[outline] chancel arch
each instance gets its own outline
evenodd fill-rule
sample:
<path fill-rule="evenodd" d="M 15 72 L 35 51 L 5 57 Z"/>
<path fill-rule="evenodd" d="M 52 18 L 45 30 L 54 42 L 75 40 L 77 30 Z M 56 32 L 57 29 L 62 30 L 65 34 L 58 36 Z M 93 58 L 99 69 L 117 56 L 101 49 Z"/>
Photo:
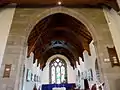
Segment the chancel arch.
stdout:
<path fill-rule="evenodd" d="M 50 9 L 54 11 L 50 13 L 48 12 L 51 12 L 46 10 L 46 11 L 39 15 L 39 12 L 36 19 L 37 19 L 34 23 L 29 25 L 36 25 L 34 26 L 35 27 L 31 26 L 33 31 L 29 32 L 28 42 L 27 40 L 28 47 L 28 51 L 27 55 L 29 58 L 30 53 L 33 52 L 34 54 L 34 63 L 36 59 L 38 60 L 38 64 L 40 64 L 40 69 L 44 69 L 45 66 L 46 68 L 46 63 L 49 57 L 56 54 L 60 54 L 66 56 L 68 59 L 70 63 L 74 70 L 77 66 L 76 65 L 76 60 L 80 66 L 79 57 L 81 57 L 84 62 L 83 53 L 84 50 L 88 51 L 88 54 L 91 55 L 89 45 L 92 40 L 96 42 L 98 37 L 100 36 L 96 33 L 95 29 L 91 23 L 81 14 L 68 9 L 63 7 L 55 7 L 57 8 L 52 8 Z M 44 16 L 40 16 L 44 14 Z M 39 16 L 40 17 L 40 19 L 38 19 Z"/>
<path fill-rule="evenodd" d="M 102 59 L 100 55 L 101 52 L 99 52 L 100 47 L 104 48 L 104 45 L 98 46 L 102 43 L 103 43 L 100 37 L 98 36 L 102 33 L 97 32 L 94 26 L 89 22 L 89 18 L 87 21 L 86 18 L 79 13 L 77 13 L 71 10 L 69 11 L 64 11 L 64 7 L 58 7 L 50 9 L 53 10 L 57 10 L 50 13 L 49 13 L 50 11 L 48 10 L 49 11 L 47 15 L 47 9 L 45 12 L 42 12 L 46 15 L 42 16 L 41 16 L 42 14 L 39 16 L 39 12 L 37 15 L 38 15 L 36 19 L 37 19 L 34 25 L 35 25 L 32 29 L 31 33 L 30 31 L 27 44 L 28 42 L 28 55 L 27 55 L 29 58 L 29 54 L 32 52 L 35 54 L 34 61 L 37 59 L 38 61 L 38 65 L 40 62 L 40 69 L 44 70 L 47 64 L 46 63 L 49 57 L 56 54 L 60 54 L 66 56 L 68 59 L 70 63 L 74 70 L 77 66 L 76 65 L 76 60 L 80 66 L 79 57 L 81 57 L 84 62 L 83 51 L 85 50 L 87 51 L 89 56 L 91 55 L 89 45 L 92 40 L 93 40 L 96 51 L 97 51 L 96 56 L 98 59 Z M 100 79 L 101 77 L 103 81 L 104 80 L 102 68 L 101 70 L 101 74 Z M 83 17 L 82 18 L 80 17 L 79 16 L 79 15 Z M 101 60 L 98 61 L 102 62 Z M 66 7 L 65 10 L 67 10 Z M 39 20 L 38 17 L 40 18 Z M 68 22 L 65 22 L 66 21 Z M 47 79 L 46 80 L 47 82 Z"/>
<path fill-rule="evenodd" d="M 99 35 L 96 31 L 96 29 L 93 24 L 88 20 L 90 19 L 86 19 L 88 18 L 83 15 L 83 14 L 73 10 L 72 9 L 61 6 L 58 6 L 53 8 L 47 9 L 46 9 L 42 12 L 38 12 L 34 14 L 34 16 L 31 16 L 29 21 L 29 25 L 27 26 L 26 31 L 28 31 L 28 33 L 26 35 L 27 39 L 26 37 L 26 43 L 28 39 L 28 38 L 30 34 L 30 33 L 36 24 L 43 19 L 51 15 L 59 13 L 65 14 L 70 16 L 76 19 L 85 25 L 85 26 L 90 33 L 94 41 L 100 40 L 99 39 Z M 34 19 L 32 18 L 34 17 Z"/>
<path fill-rule="evenodd" d="M 84 24 L 79 21 L 71 16 L 67 15 L 68 14 L 59 13 L 55 13 L 43 19 L 37 23 L 33 29 L 30 34 L 27 43 L 28 41 L 28 58 L 30 54 L 33 51 L 35 59 L 33 60 L 38 59 L 38 61 L 41 65 L 41 69 L 43 69 L 45 67 L 45 63 L 47 62 L 48 57 L 50 57 L 50 55 L 59 54 L 65 55 L 68 54 L 67 56 L 71 59 L 70 62 L 72 67 L 75 68 L 76 66 L 75 60 L 76 61 L 78 61 L 79 65 L 79 56 L 83 58 L 81 59 L 84 60 L 83 57 L 83 51 L 86 50 L 89 52 L 89 56 L 90 54 L 90 50 L 89 45 L 92 40 L 92 36 L 91 35 L 87 29 Z M 64 20 L 66 21 L 68 22 L 64 22 Z M 70 23 L 71 22 L 73 23 Z M 45 60 L 42 60 L 43 59 Z"/>

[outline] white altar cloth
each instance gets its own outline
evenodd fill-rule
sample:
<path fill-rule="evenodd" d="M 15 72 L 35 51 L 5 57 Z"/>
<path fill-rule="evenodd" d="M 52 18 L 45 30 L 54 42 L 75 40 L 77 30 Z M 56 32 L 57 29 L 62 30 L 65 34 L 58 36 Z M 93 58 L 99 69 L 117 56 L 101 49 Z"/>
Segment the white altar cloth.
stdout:
<path fill-rule="evenodd" d="M 52 88 L 52 90 L 66 90 L 66 88 L 64 87 L 56 87 Z"/>

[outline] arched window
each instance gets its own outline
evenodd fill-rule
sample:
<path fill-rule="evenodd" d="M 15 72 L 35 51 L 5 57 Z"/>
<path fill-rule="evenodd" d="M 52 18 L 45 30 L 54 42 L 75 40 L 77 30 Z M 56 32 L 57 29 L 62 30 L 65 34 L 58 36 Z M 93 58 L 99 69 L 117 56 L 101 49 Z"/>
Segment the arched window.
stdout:
<path fill-rule="evenodd" d="M 67 73 L 66 69 L 67 65 L 66 67 L 66 62 L 62 59 L 58 57 L 58 58 L 53 59 L 50 64 L 50 71 L 49 69 L 50 73 L 50 83 L 54 84 L 55 83 L 59 84 L 60 83 L 66 83 L 67 81 Z"/>

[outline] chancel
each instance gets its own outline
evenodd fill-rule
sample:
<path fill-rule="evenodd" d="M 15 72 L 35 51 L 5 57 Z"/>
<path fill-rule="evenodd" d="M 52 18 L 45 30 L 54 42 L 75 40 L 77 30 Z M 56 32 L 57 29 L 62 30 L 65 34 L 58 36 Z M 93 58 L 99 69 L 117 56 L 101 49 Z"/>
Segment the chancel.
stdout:
<path fill-rule="evenodd" d="M 100 89 L 105 90 L 120 90 L 120 43 L 119 41 L 120 37 L 120 7 L 120 0 L 2 0 L 0 3 L 0 90 L 91 90 L 94 88 L 96 90 Z"/>

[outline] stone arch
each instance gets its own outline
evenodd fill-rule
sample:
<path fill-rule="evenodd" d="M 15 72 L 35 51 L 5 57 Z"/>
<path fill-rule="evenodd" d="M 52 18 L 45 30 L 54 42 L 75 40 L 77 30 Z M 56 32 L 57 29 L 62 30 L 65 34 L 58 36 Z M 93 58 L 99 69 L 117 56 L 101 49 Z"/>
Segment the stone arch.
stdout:
<path fill-rule="evenodd" d="M 60 13 L 66 14 L 70 16 L 71 16 L 79 21 L 84 24 L 90 33 L 94 41 L 100 40 L 98 38 L 98 34 L 97 34 L 95 29 L 93 25 L 94 24 L 89 23 L 91 22 L 87 20 L 86 17 L 83 17 L 85 16 L 80 13 L 78 13 L 78 12 L 68 8 L 61 6 L 57 6 L 59 7 L 56 7 L 48 9 L 41 13 L 42 12 L 38 12 L 33 15 L 35 16 L 31 16 L 29 22 L 30 20 L 30 23 L 26 29 L 26 31 L 28 31 L 26 38 L 27 36 L 26 41 L 26 43 L 28 38 L 30 34 L 30 33 L 36 24 L 41 20 L 48 16 L 53 14 Z M 35 17 L 35 19 L 32 18 Z"/>
<path fill-rule="evenodd" d="M 56 54 L 48 58 L 47 63 L 45 64 L 50 64 L 50 63 L 54 58 L 59 57 L 64 59 L 65 63 L 69 62 L 67 63 L 70 64 L 70 63 L 67 57 L 63 55 L 59 54 Z"/>
<path fill-rule="evenodd" d="M 59 6 L 52 8 L 48 9 L 44 9 L 46 10 L 42 12 L 37 12 L 33 14 L 35 15 L 30 16 L 29 23 L 27 27 L 26 26 L 27 35 L 26 33 L 25 43 L 27 43 L 28 38 L 30 34 L 30 33 L 36 24 L 43 19 L 50 15 L 56 14 L 57 13 L 61 13 L 66 14 L 70 16 L 71 16 L 79 21 L 86 26 L 86 27 L 90 33 L 92 37 L 94 42 L 97 43 L 96 49 L 97 47 L 98 49 L 99 36 L 97 32 L 95 27 L 94 26 L 87 18 L 88 17 L 86 17 L 81 13 L 65 7 L 61 6 Z M 99 51 L 95 52 L 98 53 L 98 52 Z M 98 57 L 100 56 L 98 55 L 97 55 Z"/>

